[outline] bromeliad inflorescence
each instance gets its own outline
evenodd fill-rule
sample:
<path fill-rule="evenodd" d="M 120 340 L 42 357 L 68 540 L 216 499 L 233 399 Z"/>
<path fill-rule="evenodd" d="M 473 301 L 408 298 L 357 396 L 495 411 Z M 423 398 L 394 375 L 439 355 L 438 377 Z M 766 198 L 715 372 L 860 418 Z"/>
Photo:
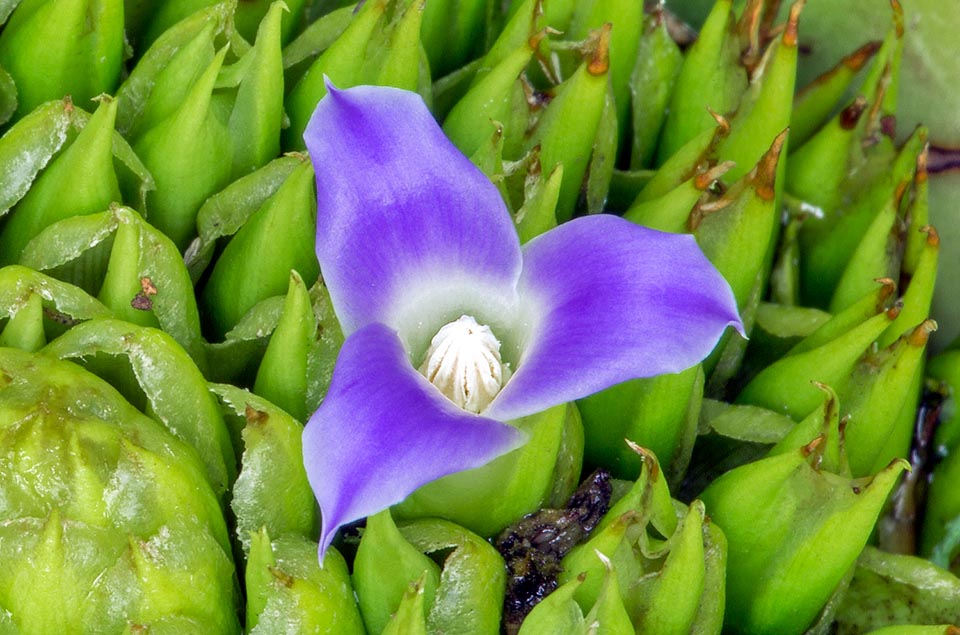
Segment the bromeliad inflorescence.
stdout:
<path fill-rule="evenodd" d="M 424 484 L 451 473 L 477 467 L 524 444 L 523 434 L 506 423 L 630 379 L 682 371 L 705 357 L 728 325 L 743 330 L 729 285 L 702 254 L 691 236 L 659 233 L 606 214 L 576 218 L 521 246 L 510 215 L 493 183 L 448 141 L 417 94 L 396 89 L 365 86 L 340 91 L 330 85 L 306 129 L 305 140 L 316 171 L 318 194 L 317 256 L 346 340 L 338 357 L 329 393 L 304 430 L 304 462 L 322 512 L 321 557 L 340 526 L 398 503 Z"/>

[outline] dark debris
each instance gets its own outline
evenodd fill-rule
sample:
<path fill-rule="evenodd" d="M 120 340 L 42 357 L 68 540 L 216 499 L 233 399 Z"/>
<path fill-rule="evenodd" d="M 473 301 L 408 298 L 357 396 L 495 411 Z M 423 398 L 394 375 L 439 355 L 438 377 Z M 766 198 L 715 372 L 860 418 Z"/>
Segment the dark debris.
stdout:
<path fill-rule="evenodd" d="M 504 632 L 510 635 L 517 633 L 524 618 L 534 607 L 558 586 L 557 578 L 562 569 L 559 561 L 574 547 L 584 541 L 598 524 L 609 508 L 612 492 L 611 475 L 601 468 L 590 475 L 572 495 L 564 509 L 543 509 L 528 515 L 504 530 L 494 542 L 505 561 L 508 575 L 503 620 Z"/>

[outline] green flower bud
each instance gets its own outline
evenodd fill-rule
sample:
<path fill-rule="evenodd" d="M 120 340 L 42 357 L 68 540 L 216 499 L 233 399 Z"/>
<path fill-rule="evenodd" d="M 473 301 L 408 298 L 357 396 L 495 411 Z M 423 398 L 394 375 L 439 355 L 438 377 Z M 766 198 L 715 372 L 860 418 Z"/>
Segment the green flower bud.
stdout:
<path fill-rule="evenodd" d="M 827 122 L 841 100 L 867 62 L 876 54 L 880 46 L 880 42 L 869 42 L 852 53 L 843 58 L 836 66 L 822 74 L 795 94 L 790 120 L 791 142 L 795 147 L 800 147 L 819 129 Z"/>
<path fill-rule="evenodd" d="M 473 155 L 489 138 L 495 122 L 499 122 L 503 129 L 506 156 L 511 157 L 521 154 L 519 146 L 527 127 L 528 111 L 525 94 L 519 77 L 528 65 L 539 42 L 539 36 L 536 41 L 526 42 L 482 76 L 477 78 L 465 95 L 456 104 L 444 120 L 443 130 L 466 155 Z"/>
<path fill-rule="evenodd" d="M 818 437 L 802 449 L 774 456 L 736 468 L 713 481 L 701 497 L 711 518 L 723 529 L 728 541 L 726 612 L 727 628 L 734 632 L 791 634 L 805 632 L 864 547 L 884 503 L 906 463 L 897 460 L 865 484 L 821 471 L 816 467 L 824 439 Z"/>
<path fill-rule="evenodd" d="M 895 320 L 901 309 L 894 303 L 896 286 L 893 280 L 889 278 L 882 278 L 874 281 L 877 285 L 857 301 L 844 310 L 831 316 L 821 324 L 811 333 L 792 348 L 788 354 L 795 354 L 809 351 L 828 343 L 850 331 L 866 321 L 886 311 L 890 320 Z"/>
<path fill-rule="evenodd" d="M 10 307 L 15 309 L 9 320 L 0 332 L 0 346 L 15 348 L 30 352 L 35 352 L 44 346 L 47 340 L 43 328 L 43 308 L 41 296 L 35 293 L 31 293 L 16 307 Z"/>
<path fill-rule="evenodd" d="M 850 150 L 858 141 L 858 122 L 863 117 L 868 105 L 864 96 L 859 96 L 824 125 L 802 145 L 795 144 L 787 164 L 786 190 L 798 199 L 811 206 L 820 214 L 827 214 L 840 204 L 850 172 L 848 161 Z"/>
<path fill-rule="evenodd" d="M 238 3 L 234 18 L 235 27 L 240 35 L 249 42 L 259 39 L 259 31 L 275 6 L 282 6 L 281 10 L 278 35 L 280 44 L 286 43 L 303 26 L 307 4 L 304 0 L 283 0 L 282 5 L 278 5 L 276 0 L 260 0 L 253 2 Z"/>
<path fill-rule="evenodd" d="M 613 578 L 620 580 L 615 584 L 621 589 L 629 589 L 644 572 L 638 559 L 633 552 L 633 541 L 627 538 L 627 532 L 636 524 L 641 524 L 640 514 L 632 510 L 621 515 L 605 526 L 594 531 L 588 540 L 574 547 L 561 561 L 561 571 L 556 578 L 561 585 L 580 579 L 581 583 L 573 596 L 582 609 L 588 611 L 598 603 L 604 592 L 604 587 L 611 584 L 606 581 L 608 572 L 612 567 L 615 572 Z M 623 598 L 618 596 L 619 603 L 623 606 Z M 644 531 L 642 525 L 637 531 Z M 609 514 L 604 518 L 610 518 Z"/>
<path fill-rule="evenodd" d="M 602 585 L 596 601 L 585 618 L 591 633 L 598 635 L 635 635 L 636 632 L 624 605 L 617 576 L 612 563 L 601 554 L 597 552 L 596 556 L 605 566 Z"/>
<path fill-rule="evenodd" d="M 840 403 L 834 391 L 827 385 L 817 383 L 814 385 L 824 393 L 823 404 L 789 430 L 770 451 L 768 456 L 774 456 L 802 449 L 812 439 L 822 435 L 824 439 L 818 455 L 820 469 L 845 476 L 850 476 L 850 469 L 845 452 L 840 440 L 843 432 L 841 425 L 845 426 L 847 419 L 841 424 L 840 411 Z"/>
<path fill-rule="evenodd" d="M 860 295 L 872 278 L 895 274 L 899 268 L 899 245 L 889 231 L 901 210 L 901 200 L 914 172 L 925 141 L 925 131 L 919 128 L 898 152 L 893 146 L 892 131 L 886 114 L 887 96 L 897 81 L 883 48 L 874 61 L 874 67 L 883 60 L 882 73 L 878 78 L 868 77 L 866 99 L 859 98 L 799 150 L 789 164 L 799 170 L 788 174 L 788 191 L 823 210 L 822 219 L 808 219 L 801 232 L 803 289 L 807 301 L 837 310 Z"/>
<path fill-rule="evenodd" d="M 400 12 L 403 3 L 397 2 L 392 23 L 382 31 L 375 31 L 369 45 L 371 54 L 366 60 L 365 73 L 365 83 L 395 87 L 420 92 L 424 99 L 429 105 L 431 101 L 430 67 L 423 53 L 420 34 L 426 3 L 409 2 Z"/>
<path fill-rule="evenodd" d="M 443 559 L 439 581 L 432 605 L 427 613 L 427 629 L 433 633 L 446 633 L 457 632 L 466 635 L 481 635 L 499 632 L 506 580 L 504 560 L 489 543 L 471 532 L 452 523 L 436 519 L 424 519 L 401 525 L 400 532 L 406 540 L 423 554 L 429 554 L 434 558 L 449 552 Z"/>
<path fill-rule="evenodd" d="M 698 38 L 686 53 L 670 99 L 669 112 L 661 134 L 656 162 L 661 165 L 683 146 L 702 132 L 711 128 L 714 124 L 707 109 L 723 114 L 735 110 L 747 85 L 746 71 L 740 61 L 740 43 L 736 31 L 736 24 L 732 8 L 732 0 L 718 0 L 714 5 L 702 28 Z"/>
<path fill-rule="evenodd" d="M 449 113 L 454 104 L 462 98 L 470 87 L 478 83 L 482 77 L 499 65 L 510 55 L 527 44 L 549 25 L 556 28 L 558 24 L 549 19 L 548 13 L 557 6 L 559 2 L 551 2 L 546 7 L 541 0 L 524 0 L 511 5 L 508 20 L 487 53 L 481 58 L 473 61 L 439 79 L 435 84 L 433 91 L 434 113 L 442 119 Z"/>
<path fill-rule="evenodd" d="M 546 177 L 540 170 L 540 165 L 538 160 L 531 164 L 524 186 L 524 202 L 515 215 L 515 220 L 522 244 L 531 239 L 557 226 L 556 209 L 563 180 L 563 165 L 559 164 Z"/>
<path fill-rule="evenodd" d="M 483 142 L 478 147 L 469 157 L 471 162 L 479 168 L 496 186 L 508 207 L 512 210 L 513 206 L 509 189 L 507 177 L 522 171 L 523 166 L 532 172 L 534 163 L 534 152 L 529 153 L 521 163 L 519 168 L 513 171 L 508 176 L 503 157 L 504 143 L 503 126 L 499 122 L 490 121 L 493 132 L 485 137 Z"/>
<path fill-rule="evenodd" d="M 585 633 L 587 626 L 582 610 L 573 597 L 579 585 L 584 581 L 580 577 L 564 584 L 550 594 L 534 607 L 524 620 L 517 635 L 581 635 Z"/>
<path fill-rule="evenodd" d="M 647 521 L 663 536 L 671 536 L 676 530 L 678 520 L 668 486 L 656 456 L 648 450 L 629 441 L 627 445 L 642 458 L 642 463 L 640 475 L 629 489 L 610 508 L 598 524 L 597 531 L 602 531 L 611 524 L 620 520 L 625 513 L 634 512 Z"/>
<path fill-rule="evenodd" d="M 411 583 L 417 583 L 419 587 L 418 594 L 424 597 L 419 603 L 425 616 L 433 604 L 440 581 L 440 568 L 436 563 L 408 542 L 397 529 L 388 509 L 368 517 L 354 563 L 353 584 L 356 590 L 362 616 L 368 632 L 381 633 L 406 594 Z"/>
<path fill-rule="evenodd" d="M 642 200 L 638 197 L 623 215 L 625 219 L 651 228 L 674 233 L 689 233 L 691 215 L 697 204 L 704 196 L 705 192 L 715 184 L 732 166 L 732 162 L 725 162 L 707 169 L 698 169 L 687 180 L 660 196 L 647 200 Z"/>
<path fill-rule="evenodd" d="M 313 537 L 319 525 L 312 492 L 307 481 L 302 459 L 301 425 L 286 413 L 270 403 L 246 391 L 227 384 L 212 384 L 210 389 L 224 405 L 228 419 L 238 419 L 243 451 L 240 461 L 240 471 L 233 486 L 230 505 L 236 518 L 236 534 L 244 550 L 249 551 L 258 531 L 262 530 L 279 537 L 298 535 L 308 539 Z"/>
<path fill-rule="evenodd" d="M 118 104 L 117 129 L 134 141 L 146 130 L 154 127 L 178 109 L 215 57 L 217 39 L 223 37 L 236 6 L 236 0 L 226 0 L 195 12 L 167 29 L 150 46 L 135 65 L 117 93 Z"/>
<path fill-rule="evenodd" d="M 822 394 L 809 382 L 817 381 L 834 387 L 838 392 L 842 391 L 858 360 L 896 316 L 899 310 L 895 308 L 877 314 L 825 341 L 825 334 L 835 334 L 834 322 L 847 323 L 847 312 L 842 313 L 826 323 L 798 344 L 784 357 L 758 373 L 738 395 L 737 402 L 762 406 L 776 412 L 782 412 L 798 420 L 808 415 L 822 401 Z M 859 314 L 859 306 L 847 310 Z M 871 293 L 870 302 L 875 302 Z"/>
<path fill-rule="evenodd" d="M 326 93 L 325 76 L 341 89 L 360 84 L 386 85 L 417 91 L 430 103 L 429 68 L 423 59 L 419 36 L 422 17 L 422 5 L 418 2 L 411 2 L 405 6 L 398 0 L 378 0 L 363 5 L 349 25 L 316 59 L 296 83 L 287 98 L 285 106 L 290 118 L 290 127 L 284 132 L 284 146 L 289 149 L 302 149 L 304 145 L 302 134 L 318 102 Z M 388 22 L 390 13 L 394 18 Z"/>
<path fill-rule="evenodd" d="M 356 9 L 355 5 L 338 8 L 320 17 L 309 25 L 290 43 L 283 50 L 283 61 L 287 85 L 294 85 L 294 80 L 300 78 L 318 54 L 325 50 L 344 32 L 351 22 Z"/>
<path fill-rule="evenodd" d="M 25 195 L 13 207 L 11 215 L 0 233 L 0 262 L 6 264 L 18 262 L 25 245 L 44 228 L 63 218 L 103 211 L 113 202 L 122 200 L 114 163 L 113 149 L 114 137 L 114 124 L 117 106 L 115 100 L 104 98 L 94 114 L 75 136 L 71 135 L 73 126 L 79 127 L 82 123 L 73 115 L 74 107 L 68 102 L 50 104 L 56 109 L 62 108 L 62 114 L 54 110 L 52 114 L 64 124 L 63 133 L 70 141 L 65 144 L 61 140 L 59 148 L 50 148 L 54 153 L 46 167 L 33 181 Z M 2 139 L 16 145 L 19 131 L 15 126 Z M 24 132 L 35 130 L 31 121 L 23 119 Z M 45 122 L 41 119 L 38 124 L 57 125 L 49 119 Z M 21 148 L 20 155 L 30 151 L 26 148 Z"/>
<path fill-rule="evenodd" d="M 454 2 L 426 2 L 423 15 L 422 42 L 433 74 L 439 77 L 447 74 L 483 53 L 488 7 L 484 0 L 461 0 Z"/>
<path fill-rule="evenodd" d="M 99 250 L 109 246 L 109 261 L 105 269 L 84 267 L 86 276 L 99 281 L 98 298 L 118 317 L 136 324 L 161 328 L 186 350 L 201 370 L 206 369 L 206 358 L 200 333 L 200 321 L 191 281 L 176 246 L 164 235 L 144 221 L 134 210 L 112 205 L 109 211 L 66 219 L 47 227 L 25 247 L 21 260 L 24 264 L 40 271 L 61 272 L 88 256 L 96 256 Z"/>
<path fill-rule="evenodd" d="M 751 166 L 763 161 L 763 156 L 768 153 L 769 143 L 789 127 L 793 99 L 797 62 L 798 22 L 804 0 L 792 4 L 789 18 L 782 33 L 770 44 L 752 75 L 749 85 L 740 100 L 735 113 L 730 120 L 731 131 L 720 143 L 718 150 L 720 158 L 733 161 L 736 165 L 729 173 L 730 180 L 738 179 L 749 171 Z M 781 179 L 774 179 L 775 197 L 779 198 L 785 182 Z M 779 170 L 782 176 L 784 165 L 780 165 Z"/>
<path fill-rule="evenodd" d="M 124 55 L 124 6 L 122 0 L 22 0 L 17 5 L 0 34 L 0 64 L 16 84 L 17 110 L 14 116 L 18 120 L 45 101 L 62 99 L 69 94 L 78 104 L 86 105 L 89 100 L 103 93 L 112 93 L 119 83 Z"/>
<path fill-rule="evenodd" d="M 135 48 L 139 53 L 154 46 L 166 36 L 167 32 L 217 6 L 217 0 L 173 0 L 150 6 L 134 6 L 133 16 L 128 20 L 128 31 Z M 222 6 L 228 9 L 228 26 L 223 34 L 237 55 L 242 56 L 250 47 L 249 42 L 254 40 L 258 28 L 269 8 L 272 0 L 252 0 L 241 4 L 234 0 L 220 0 Z M 293 6 L 297 7 L 299 0 L 293 0 Z"/>
<path fill-rule="evenodd" d="M 110 310 L 81 289 L 19 265 L 13 265 L 0 269 L 0 318 L 9 318 L 0 331 L 0 346 L 16 348 L 28 351 L 37 351 L 46 344 L 48 331 L 55 335 L 69 326 L 88 319 L 112 317 Z"/>
<path fill-rule="evenodd" d="M 564 173 L 557 208 L 557 218 L 561 223 L 571 218 L 581 193 L 581 188 L 589 168 L 588 191 L 599 186 L 605 193 L 610 180 L 616 143 L 615 126 L 603 125 L 605 109 L 610 114 L 608 99 L 608 77 L 609 61 L 608 52 L 610 32 L 608 27 L 594 33 L 588 47 L 587 58 L 572 76 L 556 88 L 556 95 L 541 115 L 527 145 L 528 149 L 540 145 L 540 159 L 544 170 L 551 171 L 559 163 L 563 165 Z M 598 172 L 594 171 L 596 163 L 610 160 L 609 171 L 604 167 Z M 615 124 L 615 118 L 607 114 L 607 121 Z M 609 134 L 612 130 L 612 142 Z"/>
<path fill-rule="evenodd" d="M 424 607 L 425 597 L 423 583 L 424 575 L 420 580 L 411 582 L 400 601 L 399 605 L 382 631 L 382 635 L 427 635 L 427 627 L 424 615 Z"/>
<path fill-rule="evenodd" d="M 520 448 L 503 456 L 480 468 L 449 475 L 423 486 L 393 510 L 399 519 L 439 517 L 453 521 L 482 536 L 492 536 L 519 518 L 546 505 L 562 504 L 572 491 L 579 474 L 583 448 L 583 434 L 580 416 L 573 404 L 562 404 L 544 412 L 517 420 L 513 424 L 529 436 L 529 440 Z"/>
<path fill-rule="evenodd" d="M 923 229 L 929 225 L 929 187 L 927 166 L 929 147 L 926 143 L 927 134 L 925 130 L 919 130 L 917 137 L 925 143 L 916 157 L 916 166 L 913 178 L 911 198 L 905 216 L 909 228 L 907 234 L 902 266 L 903 272 L 913 275 L 917 270 L 925 248 L 930 239 L 928 236 L 923 236 Z"/>
<path fill-rule="evenodd" d="M 906 30 L 903 10 L 899 0 L 890 0 L 891 25 L 868 71 L 863 83 L 868 92 L 874 89 L 880 97 L 879 107 L 869 125 L 878 127 L 883 123 L 879 121 L 885 117 L 895 115 L 902 57 Z M 868 100 L 873 101 L 868 93 Z"/>
<path fill-rule="evenodd" d="M 639 40 L 636 60 L 630 80 L 631 103 L 632 141 L 630 166 L 634 169 L 652 166 L 658 139 L 668 112 L 668 106 L 679 69 L 683 62 L 683 55 L 678 45 L 667 31 L 663 8 L 658 5 L 651 14 L 645 16 L 643 33 Z"/>
<path fill-rule="evenodd" d="M 293 154 L 274 159 L 261 168 L 248 175 L 238 178 L 221 191 L 208 198 L 198 212 L 197 217 L 198 238 L 192 243 L 184 255 L 184 259 L 195 283 L 199 280 L 212 258 L 219 239 L 235 234 L 243 225 L 280 187 L 297 166 L 301 165 L 303 158 Z"/>
<path fill-rule="evenodd" d="M 638 193 L 633 203 L 633 207 L 652 202 L 668 194 L 703 171 L 713 169 L 716 164 L 715 158 L 716 148 L 720 142 L 729 132 L 729 124 L 723 117 L 716 115 L 715 126 L 700 133 L 688 142 L 659 167 Z M 704 187 L 711 185 L 707 183 Z"/>
<path fill-rule="evenodd" d="M 196 215 L 199 208 L 209 195 L 223 187 L 229 179 L 231 167 L 222 157 L 232 155 L 232 144 L 227 127 L 221 122 L 212 106 L 213 89 L 227 51 L 223 47 L 173 111 L 155 124 L 139 133 L 134 148 L 156 180 L 156 190 L 150 193 L 147 200 L 150 222 L 172 239 L 180 250 L 184 250 L 196 234 Z"/>
<path fill-rule="evenodd" d="M 214 265 L 201 297 L 216 333 L 225 335 L 255 303 L 268 297 L 284 294 L 288 287 L 290 271 L 295 269 L 304 281 L 313 282 L 318 276 L 319 268 L 314 251 L 316 204 L 313 168 L 309 161 L 303 160 L 271 197 L 248 219 L 232 238 Z M 285 249 L 277 249 L 278 244 L 285 244 Z"/>
<path fill-rule="evenodd" d="M 212 395 L 208 392 L 206 380 L 187 354 L 169 335 L 161 331 L 116 320 L 89 320 L 74 327 L 46 346 L 44 352 L 61 359 L 93 357 L 97 354 L 127 359 L 141 393 L 145 396 L 151 416 L 166 427 L 172 434 L 195 447 L 206 469 L 208 480 L 218 495 L 223 495 L 236 474 L 234 450 L 220 411 Z"/>
<path fill-rule="evenodd" d="M 914 326 L 931 314 L 931 307 L 936 279 L 940 242 L 938 233 L 934 227 L 928 225 L 920 228 L 912 228 L 908 231 L 925 237 L 924 248 L 919 255 L 907 288 L 901 299 L 902 309 L 896 319 L 878 340 L 878 346 L 882 348 L 888 346 Z"/>
<path fill-rule="evenodd" d="M 650 449 L 657 457 L 661 457 L 671 477 L 680 476 L 684 471 L 696 432 L 704 381 L 702 368 L 698 365 L 680 373 L 630 381 L 616 385 L 579 401 L 578 408 L 584 421 L 585 439 L 585 459 L 588 464 L 604 466 L 617 478 L 627 478 L 639 472 L 643 458 L 622 441 L 628 439 L 643 447 Z"/>
<path fill-rule="evenodd" d="M 753 169 L 716 202 L 698 206 L 690 220 L 692 230 L 704 252 L 730 283 L 742 314 L 752 314 L 756 309 L 756 298 L 752 307 L 750 303 L 755 287 L 763 276 L 763 269 L 776 232 L 778 219 L 775 201 L 777 168 L 786 138 L 785 130 L 776 139 Z"/>
<path fill-rule="evenodd" d="M 899 268 L 898 238 L 893 231 L 898 218 L 898 211 L 906 182 L 902 182 L 892 198 L 886 200 L 881 208 L 875 211 L 867 226 L 858 228 L 862 233 L 843 269 L 839 273 L 839 278 L 835 280 L 835 285 L 828 309 L 835 313 L 842 311 L 871 289 L 876 279 L 895 277 Z"/>
<path fill-rule="evenodd" d="M 587 608 L 603 601 L 605 567 L 612 566 L 620 591 L 621 603 L 637 633 L 718 633 L 722 623 L 725 545 L 722 534 L 705 519 L 702 502 L 696 501 L 688 508 L 673 502 L 654 456 L 642 448 L 631 446 L 644 459 L 643 468 L 639 478 L 625 495 L 610 508 L 589 540 L 575 547 L 562 561 L 564 570 L 559 577 L 560 582 L 568 581 L 581 572 L 586 574 L 575 595 L 581 607 Z"/>
<path fill-rule="evenodd" d="M 926 320 L 889 347 L 867 357 L 858 364 L 841 394 L 851 419 L 844 435 L 853 476 L 863 476 L 875 471 L 896 457 L 906 457 L 910 447 L 922 382 L 924 355 L 930 333 L 936 330 L 936 322 Z"/>
<path fill-rule="evenodd" d="M 0 470 L 4 506 L 0 528 L 0 555 L 6 565 L 0 573 L 0 602 L 18 632 L 120 631 L 132 624 L 166 633 L 164 625 L 180 624 L 182 633 L 236 633 L 239 629 L 233 565 L 223 515 L 195 451 L 128 404 L 113 388 L 76 365 L 11 349 L 0 349 L 0 406 L 0 446 L 4 447 Z"/>
<path fill-rule="evenodd" d="M 778 227 L 777 176 L 787 131 L 779 134 L 754 168 L 717 201 L 699 204 L 690 216 L 690 227 L 705 254 L 729 282 L 736 298 L 747 333 L 752 330 L 755 314 L 766 283 L 767 270 Z M 739 370 L 746 347 L 746 340 L 728 333 L 703 365 L 709 377 L 708 392 L 717 394 L 730 378 Z"/>
<path fill-rule="evenodd" d="M 661 568 L 639 578 L 629 590 L 630 598 L 628 602 L 635 616 L 634 623 L 640 633 L 684 634 L 696 632 L 702 598 L 711 595 L 724 596 L 724 582 L 722 577 L 712 576 L 709 581 L 712 585 L 707 587 L 706 548 L 706 522 L 703 503 L 695 500 L 691 504 L 672 537 L 660 550 L 660 555 L 666 555 Z M 709 621 L 717 622 L 715 618 Z"/>
<path fill-rule="evenodd" d="M 271 4 L 256 33 L 255 45 L 238 60 L 234 66 L 223 70 L 225 75 L 233 75 L 235 68 L 240 70 L 230 83 L 236 82 L 236 93 L 230 95 L 231 104 L 228 126 L 233 148 L 232 179 L 247 174 L 276 158 L 280 150 L 280 132 L 283 121 L 283 100 L 284 88 L 281 46 L 281 22 L 286 6 L 282 1 L 276 1 Z"/>
<path fill-rule="evenodd" d="M 307 367 L 309 354 L 317 332 L 317 325 L 308 291 L 298 273 L 294 270 L 291 274 L 283 311 L 260 365 L 254 386 L 254 392 L 277 404 L 296 419 L 305 423 L 308 413 L 305 400 L 308 377 Z"/>
<path fill-rule="evenodd" d="M 595 1 L 575 3 L 569 29 L 565 29 L 566 37 L 575 40 L 587 37 L 590 31 L 601 28 L 606 24 L 612 25 L 609 43 L 609 71 L 611 87 L 616 106 L 617 138 L 626 139 L 630 118 L 630 83 L 633 70 L 638 58 L 638 49 L 643 31 L 643 8 L 641 4 L 631 0 Z"/>
<path fill-rule="evenodd" d="M 422 520 L 402 525 L 399 532 L 388 510 L 368 517 L 354 564 L 353 580 L 368 633 L 378 633 L 389 627 L 390 616 L 403 610 L 404 601 L 409 602 L 410 585 L 415 583 L 420 599 L 412 598 L 421 609 L 420 618 L 431 633 L 455 632 L 473 635 L 499 633 L 505 582 L 504 561 L 489 544 L 478 536 L 452 523 L 436 519 Z M 427 554 L 447 553 L 440 568 Z"/>
<path fill-rule="evenodd" d="M 247 597 L 246 616 L 246 632 L 252 635 L 295 635 L 301 633 L 317 633 L 323 635 L 363 635 L 365 631 L 351 586 L 346 562 L 335 548 L 328 549 L 321 569 L 317 557 L 317 544 L 297 535 L 280 536 L 271 542 L 268 532 L 263 529 L 253 534 L 245 576 Z"/>

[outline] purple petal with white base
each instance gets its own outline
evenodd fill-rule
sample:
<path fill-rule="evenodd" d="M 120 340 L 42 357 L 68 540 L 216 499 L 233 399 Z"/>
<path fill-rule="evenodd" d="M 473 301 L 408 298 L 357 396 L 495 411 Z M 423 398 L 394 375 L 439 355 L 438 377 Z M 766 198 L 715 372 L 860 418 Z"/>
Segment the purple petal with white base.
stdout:
<path fill-rule="evenodd" d="M 465 304 L 478 313 L 501 314 L 511 305 L 520 266 L 520 249 L 510 216 L 496 188 L 444 135 L 418 94 L 396 89 L 364 86 L 341 91 L 329 85 L 329 94 L 319 104 L 303 136 L 316 170 L 318 197 L 317 253 L 337 316 L 346 334 L 374 321 L 397 328 L 407 341 L 420 322 L 431 322 L 419 337 L 421 347 L 445 321 L 458 318 Z M 424 316 L 424 307 L 433 311 Z"/>
<path fill-rule="evenodd" d="M 682 371 L 708 355 L 727 325 L 743 330 L 730 288 L 699 250 L 693 238 L 655 232 L 608 215 L 573 220 L 529 242 L 521 252 L 513 222 L 495 186 L 447 140 L 418 95 L 390 88 L 360 87 L 340 91 L 330 86 L 304 134 L 318 179 L 317 255 L 338 317 L 347 335 L 327 396 L 304 430 L 304 462 L 322 512 L 321 557 L 340 526 L 398 503 L 422 485 L 445 475 L 483 465 L 521 444 L 521 434 L 500 422 L 536 413 L 632 378 Z M 437 388 L 416 370 L 438 330 L 462 316 L 474 318 L 502 344 L 514 372 L 480 416 L 462 410 L 441 392 L 467 368 L 481 376 L 489 361 L 456 358 Z"/>
<path fill-rule="evenodd" d="M 303 455 L 308 478 L 322 511 L 321 559 L 339 527 L 396 504 L 420 486 L 448 474 L 480 466 L 522 444 L 523 436 L 517 429 L 457 408 L 412 367 L 395 332 L 382 324 L 370 324 L 348 336 L 338 356 L 330 388 L 320 408 L 311 417 L 303 433 Z"/>
<path fill-rule="evenodd" d="M 519 288 L 523 315 L 532 317 L 516 372 L 483 415 L 504 421 L 535 413 L 557 404 L 581 398 L 628 379 L 679 372 L 701 361 L 709 354 L 728 325 L 743 331 L 735 303 L 726 281 L 701 252 L 692 236 L 669 234 L 645 228 L 611 215 L 578 218 L 530 241 L 523 249 L 523 268 Z"/>

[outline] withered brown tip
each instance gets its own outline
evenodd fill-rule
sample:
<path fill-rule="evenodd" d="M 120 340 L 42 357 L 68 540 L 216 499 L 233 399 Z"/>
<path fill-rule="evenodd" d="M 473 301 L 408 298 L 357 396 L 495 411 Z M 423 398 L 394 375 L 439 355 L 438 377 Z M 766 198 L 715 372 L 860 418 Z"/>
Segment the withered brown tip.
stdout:
<path fill-rule="evenodd" d="M 843 62 L 847 67 L 854 71 L 859 71 L 876 53 L 880 48 L 882 43 L 879 41 L 870 41 L 846 57 Z"/>
<path fill-rule="evenodd" d="M 797 46 L 799 18 L 803 8 L 807 0 L 797 0 L 791 7 L 783 38 L 783 43 L 788 46 Z"/>
<path fill-rule="evenodd" d="M 587 71 L 592 75 L 602 75 L 608 72 L 610 63 L 609 52 L 610 35 L 612 28 L 612 24 L 608 22 L 603 25 L 597 33 L 596 38 L 587 67 Z"/>

